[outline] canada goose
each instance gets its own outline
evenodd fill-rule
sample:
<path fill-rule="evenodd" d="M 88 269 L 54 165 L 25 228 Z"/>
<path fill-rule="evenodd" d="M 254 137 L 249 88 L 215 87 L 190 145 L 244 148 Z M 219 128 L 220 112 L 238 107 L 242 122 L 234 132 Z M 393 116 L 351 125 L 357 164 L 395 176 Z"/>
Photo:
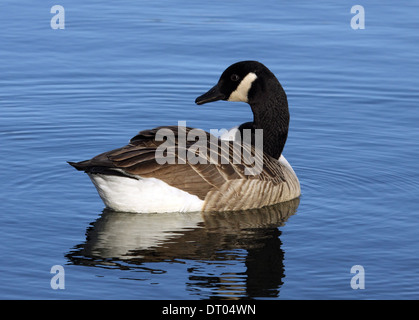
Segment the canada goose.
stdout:
<path fill-rule="evenodd" d="M 207 132 L 197 129 L 178 126 L 159 127 L 139 132 L 126 146 L 101 154 L 89 160 L 70 164 L 78 170 L 85 171 L 91 179 L 106 206 L 116 211 L 137 212 L 229 211 L 257 208 L 293 199 L 300 196 L 300 184 L 294 171 L 282 154 L 288 133 L 289 117 L 287 97 L 280 83 L 269 69 L 257 61 L 242 61 L 232 65 L 223 72 L 217 84 L 206 93 L 197 98 L 195 102 L 199 105 L 217 100 L 240 101 L 248 103 L 253 111 L 254 119 L 239 126 L 236 131 L 239 137 L 251 132 L 249 143 L 239 141 L 224 141 Z M 260 146 L 256 143 L 261 132 L 263 136 L 263 142 Z M 253 156 L 253 163 L 244 158 L 245 154 Z M 259 170 L 255 169 L 257 162 L 261 163 Z"/>

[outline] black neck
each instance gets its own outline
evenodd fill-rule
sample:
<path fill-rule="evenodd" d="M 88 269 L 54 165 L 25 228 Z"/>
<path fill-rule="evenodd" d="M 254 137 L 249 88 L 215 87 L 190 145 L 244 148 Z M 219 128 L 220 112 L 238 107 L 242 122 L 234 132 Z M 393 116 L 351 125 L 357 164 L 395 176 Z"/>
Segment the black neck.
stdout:
<path fill-rule="evenodd" d="M 264 153 L 268 154 L 274 158 L 278 159 L 280 157 L 285 145 L 287 138 L 290 118 L 287 99 L 285 92 L 276 78 L 271 78 L 270 81 L 262 85 L 263 90 L 256 90 L 260 94 L 255 94 L 249 102 L 253 112 L 254 118 L 252 126 L 256 129 L 263 129 L 263 149 Z"/>

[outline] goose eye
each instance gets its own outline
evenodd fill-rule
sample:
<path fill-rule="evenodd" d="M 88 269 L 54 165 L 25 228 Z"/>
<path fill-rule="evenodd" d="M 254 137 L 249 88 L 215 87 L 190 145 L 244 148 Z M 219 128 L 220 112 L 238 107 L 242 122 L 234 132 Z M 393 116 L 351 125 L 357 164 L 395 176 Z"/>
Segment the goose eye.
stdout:
<path fill-rule="evenodd" d="M 236 74 L 232 74 L 231 76 L 231 80 L 235 82 L 239 80 L 241 78 Z"/>

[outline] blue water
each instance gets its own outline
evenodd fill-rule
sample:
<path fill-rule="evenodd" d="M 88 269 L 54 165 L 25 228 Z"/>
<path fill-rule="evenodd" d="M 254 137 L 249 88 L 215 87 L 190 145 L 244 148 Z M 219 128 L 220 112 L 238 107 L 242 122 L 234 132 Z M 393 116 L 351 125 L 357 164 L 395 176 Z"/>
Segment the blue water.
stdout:
<path fill-rule="evenodd" d="M 351 29 L 351 7 L 359 3 L 300 1 L 296 4 L 274 1 L 213 1 L 205 3 L 194 1 L 59 1 L 6 1 L 0 3 L 0 299 L 219 299 L 242 298 L 277 299 L 419 299 L 419 169 L 419 90 L 419 4 L 413 1 L 371 1 L 365 2 L 365 29 Z M 87 176 L 71 168 L 65 161 L 79 161 L 124 145 L 140 130 L 187 120 L 187 125 L 207 129 L 229 128 L 252 119 L 250 109 L 246 104 L 219 102 L 197 107 L 193 100 L 214 84 L 223 70 L 233 62 L 250 59 L 261 61 L 277 75 L 288 95 L 291 117 L 289 137 L 284 153 L 300 179 L 303 194 L 299 200 L 264 210 L 203 216 L 199 213 L 137 215 L 107 211 Z M 65 29 L 52 30 L 50 8 L 58 3 L 65 8 Z M 51 270 L 54 265 L 64 266 L 65 289 L 51 289 Z M 353 289 L 351 267 L 360 264 L 364 269 L 364 289 Z"/>

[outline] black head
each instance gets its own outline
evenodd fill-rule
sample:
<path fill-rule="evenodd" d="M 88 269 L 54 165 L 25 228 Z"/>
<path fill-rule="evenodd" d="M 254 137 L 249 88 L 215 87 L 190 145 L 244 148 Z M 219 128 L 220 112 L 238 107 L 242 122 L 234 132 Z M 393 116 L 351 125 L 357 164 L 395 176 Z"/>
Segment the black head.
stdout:
<path fill-rule="evenodd" d="M 287 138 L 289 122 L 289 115 L 287 98 L 285 92 L 277 79 L 271 71 L 262 64 L 256 61 L 243 61 L 234 64 L 227 68 L 222 74 L 217 84 L 206 93 L 197 98 L 195 102 L 199 105 L 210 102 L 219 100 L 238 101 L 247 102 L 251 107 L 253 114 L 253 121 L 240 126 L 239 130 L 244 128 L 257 129 L 263 129 L 263 151 L 273 157 L 278 159 L 282 152 Z"/>
<path fill-rule="evenodd" d="M 260 92 L 264 91 L 266 86 L 266 82 L 272 80 L 279 83 L 275 76 L 271 73 L 269 69 L 259 62 L 255 61 L 242 61 L 234 64 L 227 68 L 222 74 L 217 84 L 206 93 L 197 98 L 195 102 L 199 105 L 219 100 L 236 101 L 249 102 Z"/>

